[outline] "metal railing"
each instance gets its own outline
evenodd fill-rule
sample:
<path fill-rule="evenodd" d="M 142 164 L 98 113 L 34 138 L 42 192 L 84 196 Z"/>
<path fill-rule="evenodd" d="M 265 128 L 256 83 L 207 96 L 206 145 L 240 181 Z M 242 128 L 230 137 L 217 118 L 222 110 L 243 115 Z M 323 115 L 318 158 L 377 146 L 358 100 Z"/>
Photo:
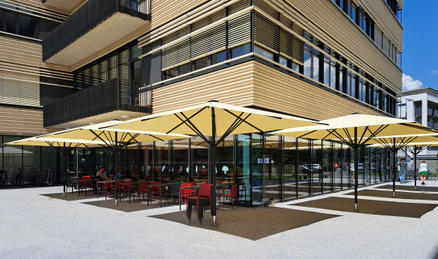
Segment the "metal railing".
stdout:
<path fill-rule="evenodd" d="M 117 78 L 96 86 L 92 86 L 44 106 L 44 126 L 47 127 L 100 114 L 118 110 L 122 110 L 147 113 L 152 113 L 151 100 L 146 100 L 147 96 L 142 95 L 138 90 L 141 86 L 141 82 L 131 82 Z"/>
<path fill-rule="evenodd" d="M 43 61 L 48 59 L 75 41 L 95 27 L 116 13 L 120 12 L 124 13 L 147 20 L 150 19 L 150 0 L 90 0 L 81 7 L 47 36 L 43 41 Z"/>

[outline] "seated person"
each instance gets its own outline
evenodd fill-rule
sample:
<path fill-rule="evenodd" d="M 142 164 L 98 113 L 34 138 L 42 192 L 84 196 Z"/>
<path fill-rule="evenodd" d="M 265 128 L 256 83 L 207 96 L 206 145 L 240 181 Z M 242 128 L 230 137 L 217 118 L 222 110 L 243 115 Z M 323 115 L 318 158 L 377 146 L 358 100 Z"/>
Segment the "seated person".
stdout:
<path fill-rule="evenodd" d="M 108 178 L 104 167 L 102 166 L 96 173 L 96 178 L 99 179 L 106 179 Z"/>
<path fill-rule="evenodd" d="M 120 179 L 124 178 L 122 171 L 122 168 L 118 168 L 116 173 L 115 178 L 116 180 L 120 180 Z"/>
<path fill-rule="evenodd" d="M 139 171 L 137 167 L 138 166 L 134 166 L 131 174 L 131 178 L 132 178 L 134 182 L 138 181 L 139 177 Z"/>

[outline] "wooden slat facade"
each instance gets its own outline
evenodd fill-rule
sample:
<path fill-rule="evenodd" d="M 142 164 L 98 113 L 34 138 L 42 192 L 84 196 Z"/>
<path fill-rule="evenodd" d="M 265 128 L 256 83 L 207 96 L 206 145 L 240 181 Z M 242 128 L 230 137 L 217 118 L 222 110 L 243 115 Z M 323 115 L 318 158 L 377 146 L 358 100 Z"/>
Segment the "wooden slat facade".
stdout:
<path fill-rule="evenodd" d="M 347 115 L 355 112 L 366 114 L 382 114 L 375 110 L 364 106 L 353 101 L 349 97 L 344 97 L 308 83 L 258 62 L 253 62 L 254 66 L 253 78 L 254 86 L 254 105 L 269 109 L 314 119 L 319 120 L 327 119 L 339 116 Z"/>
<path fill-rule="evenodd" d="M 403 30 L 401 25 L 394 16 L 390 9 L 384 1 L 368 0 L 360 0 L 362 6 L 371 17 L 377 25 L 400 51 L 403 47 L 402 30 Z"/>
<path fill-rule="evenodd" d="M 211 100 L 215 100 L 226 103 L 244 106 L 256 106 L 281 112 L 310 118 L 318 120 L 326 119 L 349 114 L 355 112 L 369 114 L 381 114 L 376 110 L 365 106 L 351 100 L 315 86 L 256 61 L 252 61 L 227 68 L 153 90 L 153 112 L 155 113 L 198 104 Z"/>
<path fill-rule="evenodd" d="M 38 17 L 42 17 L 47 18 L 51 20 L 61 22 L 68 18 L 68 13 L 64 11 L 44 5 L 41 0 L 1 0 L 6 4 L 18 9 L 12 9 L 13 11 L 22 12 L 26 14 Z M 7 5 L 5 8 L 11 10 Z M 26 13 L 26 10 L 31 11 Z"/>
<path fill-rule="evenodd" d="M 42 76 L 52 78 L 72 81 L 73 77 L 72 73 L 64 71 L 65 69 L 59 66 L 53 66 L 42 61 L 42 47 L 40 42 L 33 42 L 5 36 L 0 35 L 0 72 L 4 72 L 20 74 L 27 76 L 34 76 L 37 83 L 39 83 L 39 77 Z M 69 87 L 64 85 L 58 85 L 62 87 Z"/>
<path fill-rule="evenodd" d="M 215 100 L 229 104 L 242 105 L 253 105 L 253 66 L 253 62 L 248 62 L 243 64 L 235 66 L 231 68 L 224 69 L 177 83 L 153 90 L 152 97 L 153 98 L 152 105 L 154 113 L 179 108 L 185 107 L 206 102 L 210 100 Z"/>
<path fill-rule="evenodd" d="M 386 56 L 360 29 L 334 4 L 328 0 L 313 0 L 311 6 L 308 1 L 300 0 L 287 0 L 288 4 L 279 1 L 267 0 L 280 11 L 286 15 L 292 20 L 327 44 L 330 47 L 371 75 L 398 94 L 400 94 L 402 86 L 402 70 Z M 399 36 L 402 37 L 401 30 Z"/>
<path fill-rule="evenodd" d="M 42 110 L 36 109 L 31 109 L 12 107 L 4 106 L 0 106 L 0 135 L 15 135 L 19 134 L 23 136 L 31 136 L 43 134 L 47 133 L 47 130 L 43 128 L 43 114 Z"/>
<path fill-rule="evenodd" d="M 176 17 L 188 11 L 189 11 L 197 6 L 207 2 L 207 0 L 180 0 L 176 1 L 172 0 L 152 0 L 151 17 L 151 29 L 158 27 L 170 21 Z"/>

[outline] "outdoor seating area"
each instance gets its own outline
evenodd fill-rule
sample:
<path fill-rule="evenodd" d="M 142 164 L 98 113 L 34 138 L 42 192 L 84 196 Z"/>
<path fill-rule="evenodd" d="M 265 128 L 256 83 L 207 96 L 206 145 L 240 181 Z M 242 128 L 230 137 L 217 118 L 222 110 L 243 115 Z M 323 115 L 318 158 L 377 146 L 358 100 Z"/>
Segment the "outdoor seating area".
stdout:
<path fill-rule="evenodd" d="M 358 200 L 358 188 L 391 180 L 392 174 L 392 198 L 397 197 L 395 190 L 396 152 L 401 148 L 418 141 L 433 140 L 438 132 L 410 121 L 373 115 L 354 114 L 321 121 L 317 121 L 271 112 L 229 105 L 213 101 L 207 103 L 177 110 L 155 114 L 124 121 L 112 121 L 64 130 L 35 137 L 11 142 L 10 145 L 35 145 L 64 146 L 64 194 L 61 199 L 76 199 L 91 192 L 98 200 L 88 201 L 87 204 L 129 212 L 165 206 L 178 205 L 180 211 L 185 204 L 186 223 L 216 225 L 218 210 L 225 214 L 243 210 L 242 206 L 255 207 L 285 200 L 322 194 L 354 188 L 354 199 L 335 197 L 297 204 L 301 206 L 316 207 L 344 211 L 410 217 L 419 217 L 436 207 L 432 204 L 415 204 L 415 210 L 402 202 Z M 95 167 L 99 168 L 96 173 L 86 170 L 86 152 L 95 153 L 91 158 Z M 368 160 L 366 164 L 364 150 L 370 145 L 378 145 L 377 149 L 368 153 Z M 73 153 L 74 171 L 68 171 L 67 165 L 73 163 L 66 158 Z M 106 149 L 113 156 L 107 156 L 98 149 Z M 72 149 L 65 148 L 65 143 L 76 148 Z M 383 194 L 367 192 L 371 195 L 378 196 Z M 192 213 L 196 214 L 197 220 L 192 220 Z M 211 222 L 205 213 L 211 214 Z M 83 155 L 79 157 L 79 146 Z M 76 196 L 70 194 L 77 192 Z"/>

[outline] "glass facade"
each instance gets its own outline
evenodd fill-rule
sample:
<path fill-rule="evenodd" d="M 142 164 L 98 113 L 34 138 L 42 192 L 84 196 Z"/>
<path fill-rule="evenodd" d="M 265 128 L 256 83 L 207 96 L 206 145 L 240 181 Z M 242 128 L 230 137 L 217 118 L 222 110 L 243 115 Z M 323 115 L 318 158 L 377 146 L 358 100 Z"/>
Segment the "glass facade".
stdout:
<path fill-rule="evenodd" d="M 274 135 L 244 134 L 229 137 L 219 144 L 216 151 L 216 166 L 215 170 L 218 184 L 237 183 L 239 192 L 239 201 L 240 205 L 255 206 L 261 205 L 270 200 L 282 201 L 327 193 L 352 188 L 354 183 L 354 152 L 347 146 L 336 142 L 299 139 Z M 208 146 L 201 138 L 190 139 L 151 143 L 122 150 L 119 156 L 119 162 L 126 176 L 137 178 L 137 171 L 139 179 L 152 179 L 166 181 L 170 180 L 204 182 L 208 182 Z M 359 149 L 359 186 L 378 183 L 389 180 L 389 157 L 386 150 L 373 148 Z M 111 171 L 111 152 L 108 158 L 104 158 L 101 151 L 82 153 L 91 156 L 95 155 L 97 159 L 87 158 L 83 161 L 97 161 L 96 165 L 91 165 L 88 171 L 84 168 L 84 173 L 93 174 L 98 167 L 105 162 Z"/>
<path fill-rule="evenodd" d="M 58 183 L 62 180 L 61 175 L 56 172 L 61 171 L 59 161 L 62 155 L 55 150 L 56 149 L 45 147 L 6 146 L 4 146 L 3 144 L 0 148 L 0 186 L 30 186 L 53 185 Z M 20 139 L 23 137 L 5 136 L 0 136 L 0 140 L 1 144 Z"/>
<path fill-rule="evenodd" d="M 234 183 L 238 185 L 239 204 L 247 206 L 259 206 L 271 200 L 282 201 L 322 194 L 352 188 L 354 182 L 353 151 L 347 146 L 336 142 L 299 139 L 274 135 L 254 134 L 245 134 L 228 137 L 217 146 L 215 171 L 218 184 L 229 184 Z M 200 138 L 187 139 L 138 144 L 120 149 L 115 158 L 113 150 L 105 148 L 82 149 L 70 149 L 66 152 L 60 149 L 40 147 L 2 146 L 0 163 L 2 172 L 0 185 L 49 185 L 62 183 L 65 167 L 75 175 L 77 170 L 80 175 L 94 175 L 99 168 L 104 166 L 109 175 L 114 175 L 115 163 L 125 176 L 134 179 L 140 179 L 183 182 L 187 181 L 208 182 L 208 145 Z M 384 149 L 366 148 L 359 152 L 359 185 L 363 186 L 390 180 L 389 173 L 389 155 Z M 1 136 L 3 143 L 18 139 L 17 137 Z"/>

